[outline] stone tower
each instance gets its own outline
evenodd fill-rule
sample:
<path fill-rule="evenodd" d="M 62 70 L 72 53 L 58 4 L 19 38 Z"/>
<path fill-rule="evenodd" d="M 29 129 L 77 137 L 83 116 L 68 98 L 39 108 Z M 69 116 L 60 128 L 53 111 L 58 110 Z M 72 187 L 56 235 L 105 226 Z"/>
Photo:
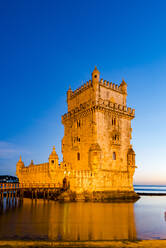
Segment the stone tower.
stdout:
<path fill-rule="evenodd" d="M 70 87 L 67 93 L 67 97 L 68 113 L 62 116 L 62 122 L 64 126 L 64 136 L 62 140 L 62 144 L 63 162 L 68 169 L 76 171 L 77 177 L 81 174 L 82 176 L 81 181 L 73 184 L 78 186 L 73 189 L 77 191 L 79 187 L 85 190 L 98 191 L 108 191 L 112 190 L 133 191 L 133 176 L 135 169 L 135 154 L 130 143 L 132 130 L 131 125 L 131 121 L 134 117 L 135 113 L 135 109 L 127 108 L 126 104 L 127 92 L 127 85 L 123 79 L 119 86 L 118 86 L 100 78 L 100 73 L 96 67 L 92 73 L 92 79 L 73 92 Z M 88 171 L 91 172 L 93 179 L 89 182 L 90 178 L 86 183 L 83 174 Z"/>
<path fill-rule="evenodd" d="M 67 190 L 60 197 L 72 200 L 95 200 L 137 198 L 138 196 L 134 193 L 133 184 L 133 177 L 135 169 L 135 153 L 130 143 L 132 130 L 130 121 L 134 118 L 135 110 L 126 106 L 127 94 L 127 84 L 123 79 L 119 86 L 102 79 L 100 79 L 100 73 L 95 66 L 91 80 L 73 92 L 70 87 L 67 93 L 67 102 L 68 112 L 62 116 L 62 122 L 64 126 L 64 136 L 62 140 L 62 145 L 63 161 L 59 164 L 58 157 L 54 146 L 47 162 L 40 164 L 34 164 L 32 160 L 29 166 L 25 166 L 21 157 L 16 166 L 16 173 L 19 178 L 19 182 L 30 187 L 34 185 L 43 185 L 45 188 L 48 184 L 52 184 L 58 188 Z"/>

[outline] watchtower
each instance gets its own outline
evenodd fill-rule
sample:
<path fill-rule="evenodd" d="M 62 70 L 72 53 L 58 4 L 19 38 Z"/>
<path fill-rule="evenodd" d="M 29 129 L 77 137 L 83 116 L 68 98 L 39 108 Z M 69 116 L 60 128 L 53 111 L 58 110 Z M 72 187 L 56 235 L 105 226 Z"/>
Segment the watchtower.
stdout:
<path fill-rule="evenodd" d="M 63 163 L 75 170 L 88 170 L 99 173 L 108 172 L 109 176 L 114 174 L 125 173 L 131 177 L 130 185 L 132 185 L 132 179 L 135 168 L 135 156 L 132 156 L 132 161 L 130 155 L 132 150 L 132 155 L 134 152 L 130 143 L 132 130 L 131 125 L 131 121 L 134 117 L 135 113 L 135 109 L 127 108 L 126 104 L 127 96 L 127 84 L 123 79 L 119 86 L 100 78 L 100 73 L 96 67 L 93 72 L 91 80 L 74 91 L 70 88 L 67 93 L 68 113 L 62 116 L 62 122 L 64 126 L 64 136 L 62 142 Z M 128 161 L 130 157 L 130 162 Z"/>

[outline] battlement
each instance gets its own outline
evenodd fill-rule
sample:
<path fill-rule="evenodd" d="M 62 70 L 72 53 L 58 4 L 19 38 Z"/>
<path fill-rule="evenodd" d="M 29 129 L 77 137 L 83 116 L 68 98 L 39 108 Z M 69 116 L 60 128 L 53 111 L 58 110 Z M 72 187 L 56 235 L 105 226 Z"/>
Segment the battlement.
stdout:
<path fill-rule="evenodd" d="M 71 99 L 75 97 L 75 96 L 81 93 L 87 89 L 91 87 L 92 87 L 92 81 L 91 80 L 87 81 L 87 83 L 82 84 L 84 85 L 80 85 L 82 86 L 73 91 L 71 90 L 70 100 Z"/>
<path fill-rule="evenodd" d="M 106 80 L 101 79 L 99 83 L 99 85 L 107 88 L 120 93 L 123 94 L 123 93 L 121 85 L 116 84 L 108 81 Z M 74 98 L 76 96 L 89 88 L 93 86 L 93 84 L 91 80 L 88 81 L 75 90 L 74 91 L 70 90 L 71 94 L 70 92 L 70 99 Z"/>
<path fill-rule="evenodd" d="M 103 86 L 109 89 L 116 91 L 120 93 L 123 93 L 121 86 L 121 85 L 116 84 L 108 81 L 106 80 L 101 79 L 99 83 L 100 86 Z"/>
<path fill-rule="evenodd" d="M 96 104 L 94 100 L 91 105 L 89 102 L 85 102 L 84 104 L 80 104 L 79 106 L 67 113 L 62 116 L 62 121 L 66 120 L 66 119 L 70 118 L 79 112 L 87 110 L 93 108 L 106 108 L 117 112 L 122 113 L 131 117 L 134 118 L 135 114 L 135 109 L 133 109 L 129 107 L 106 100 L 104 100 L 100 98 L 98 102 Z"/>
<path fill-rule="evenodd" d="M 35 169 L 42 167 L 42 168 L 50 166 L 49 165 L 49 164 L 47 161 L 46 163 L 36 164 L 32 164 L 32 163 L 22 168 L 22 170 Z"/>

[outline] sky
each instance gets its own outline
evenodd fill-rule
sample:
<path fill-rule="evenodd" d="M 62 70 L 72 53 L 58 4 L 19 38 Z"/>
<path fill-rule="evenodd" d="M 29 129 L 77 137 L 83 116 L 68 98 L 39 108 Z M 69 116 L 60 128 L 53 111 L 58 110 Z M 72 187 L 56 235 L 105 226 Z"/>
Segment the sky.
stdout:
<path fill-rule="evenodd" d="M 16 165 L 20 155 L 27 166 L 33 158 L 35 164 L 48 161 L 48 157 L 54 144 L 61 162 L 62 161 L 61 144 L 64 129 L 61 123 L 61 116 L 67 112 L 66 93 L 69 87 L 75 89 L 91 78 L 91 73 L 96 65 L 100 72 L 103 79 L 119 84 L 124 78 L 128 85 L 128 96 L 127 100 L 128 106 L 136 109 L 136 116 L 132 123 L 133 134 L 132 139 L 133 147 L 136 153 L 136 163 L 137 167 L 134 178 L 134 184 L 161 184 L 166 185 L 166 104 L 165 100 L 166 80 L 166 1 L 140 0 L 99 0 L 78 0 L 62 1 L 52 0 L 47 1 L 39 0 L 17 0 L 13 1 L 1 0 L 0 5 L 0 175 L 6 174 L 15 175 Z"/>

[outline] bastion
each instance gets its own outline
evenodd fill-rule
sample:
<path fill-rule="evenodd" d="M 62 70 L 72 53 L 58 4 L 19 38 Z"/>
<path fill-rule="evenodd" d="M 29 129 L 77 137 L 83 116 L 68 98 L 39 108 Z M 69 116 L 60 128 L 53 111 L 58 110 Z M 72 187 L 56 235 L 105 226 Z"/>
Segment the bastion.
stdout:
<path fill-rule="evenodd" d="M 30 166 L 25 166 L 21 157 L 16 166 L 16 173 L 21 184 L 26 185 L 30 184 L 44 186 L 48 184 L 52 184 L 60 188 L 64 188 L 67 190 L 59 196 L 59 199 L 71 201 L 98 201 L 128 199 L 134 199 L 138 197 L 133 188 L 133 176 L 136 168 L 135 161 L 135 153 L 130 142 L 132 137 L 131 121 L 135 116 L 135 110 L 128 107 L 126 102 L 127 98 L 127 84 L 123 79 L 119 86 L 100 78 L 100 71 L 95 67 L 90 80 L 79 88 L 72 92 L 71 87 L 67 92 L 67 113 L 62 116 L 62 123 L 64 126 L 64 136 L 62 140 L 62 148 L 63 160 L 59 165 L 59 159 L 54 147 L 52 152 L 49 157 L 48 162 L 41 164 L 34 164 L 32 160 Z"/>

